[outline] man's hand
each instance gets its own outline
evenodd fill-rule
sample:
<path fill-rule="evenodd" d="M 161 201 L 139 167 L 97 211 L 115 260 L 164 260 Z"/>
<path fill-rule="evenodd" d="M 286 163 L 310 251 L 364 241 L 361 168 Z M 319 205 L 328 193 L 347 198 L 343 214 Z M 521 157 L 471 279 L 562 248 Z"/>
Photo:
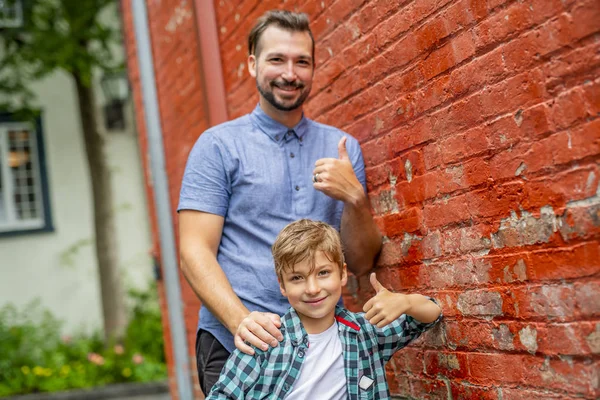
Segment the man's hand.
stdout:
<path fill-rule="evenodd" d="M 316 182 L 313 179 L 313 185 L 315 189 L 320 191 L 332 198 L 346 202 L 356 202 L 365 197 L 364 191 L 363 187 L 357 178 L 347 152 L 346 145 L 346 138 L 344 135 L 338 143 L 338 158 L 323 158 L 316 161 L 313 176 L 317 175 Z"/>
<path fill-rule="evenodd" d="M 255 311 L 250 313 L 247 317 L 243 319 L 239 325 L 234 337 L 234 344 L 240 351 L 249 355 L 254 355 L 254 350 L 251 345 L 266 351 L 269 345 L 276 347 L 279 341 L 283 340 L 283 336 L 279 330 L 281 326 L 281 321 L 279 316 L 273 313 L 259 312 Z"/>
<path fill-rule="evenodd" d="M 375 273 L 371 273 L 370 278 L 370 282 L 376 293 L 377 294 L 364 305 L 363 310 L 366 314 L 365 317 L 372 325 L 376 325 L 378 328 L 382 328 L 398 318 L 403 314 L 408 312 L 411 308 L 410 298 L 406 295 L 399 293 L 393 293 L 386 289 L 377 279 Z"/>

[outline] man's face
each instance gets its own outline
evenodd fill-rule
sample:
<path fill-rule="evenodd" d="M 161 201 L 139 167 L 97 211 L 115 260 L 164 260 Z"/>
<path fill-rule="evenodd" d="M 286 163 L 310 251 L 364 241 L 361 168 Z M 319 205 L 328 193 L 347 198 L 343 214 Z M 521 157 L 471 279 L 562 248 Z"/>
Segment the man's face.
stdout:
<path fill-rule="evenodd" d="M 260 95 L 274 108 L 281 111 L 291 111 L 301 107 L 311 91 L 314 68 L 312 56 L 312 40 L 308 32 L 294 32 L 282 29 L 275 26 L 269 26 L 263 33 L 257 44 L 259 54 L 249 56 L 248 65 L 251 76 L 255 78 Z"/>
<path fill-rule="evenodd" d="M 336 305 L 342 293 L 342 287 L 347 283 L 347 275 L 345 263 L 341 272 L 339 266 L 330 260 L 324 252 L 318 251 L 315 255 L 314 264 L 308 259 L 295 265 L 294 270 L 283 272 L 280 281 L 280 289 L 282 294 L 287 297 L 290 304 L 296 311 L 300 317 L 305 328 L 308 332 L 314 326 L 321 326 L 323 321 L 333 323 Z"/>

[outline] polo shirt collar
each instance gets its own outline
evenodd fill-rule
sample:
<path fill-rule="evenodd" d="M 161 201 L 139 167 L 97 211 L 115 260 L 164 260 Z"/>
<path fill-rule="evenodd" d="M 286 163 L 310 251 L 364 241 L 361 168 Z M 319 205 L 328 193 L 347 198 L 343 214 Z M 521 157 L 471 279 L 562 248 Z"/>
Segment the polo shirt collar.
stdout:
<path fill-rule="evenodd" d="M 295 135 L 287 135 L 289 128 L 268 116 L 262 109 L 259 103 L 251 113 L 251 117 L 256 126 L 273 140 L 278 143 L 284 140 L 288 141 L 295 137 L 302 141 L 304 135 L 306 134 L 308 126 L 308 122 L 304 114 L 298 124 L 291 129 L 294 131 Z"/>

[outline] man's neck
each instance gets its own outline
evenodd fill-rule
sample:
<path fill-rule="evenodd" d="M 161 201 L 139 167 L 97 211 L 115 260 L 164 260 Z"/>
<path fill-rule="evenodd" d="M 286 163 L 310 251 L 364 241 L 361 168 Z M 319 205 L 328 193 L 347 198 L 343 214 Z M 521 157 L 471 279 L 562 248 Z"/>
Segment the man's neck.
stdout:
<path fill-rule="evenodd" d="M 292 128 L 298 124 L 301 120 L 303 111 L 301 106 L 294 110 L 289 111 L 285 111 L 279 110 L 274 107 L 266 100 L 261 96 L 259 103 L 260 106 L 263 111 L 266 114 L 274 120 L 289 128 Z"/>

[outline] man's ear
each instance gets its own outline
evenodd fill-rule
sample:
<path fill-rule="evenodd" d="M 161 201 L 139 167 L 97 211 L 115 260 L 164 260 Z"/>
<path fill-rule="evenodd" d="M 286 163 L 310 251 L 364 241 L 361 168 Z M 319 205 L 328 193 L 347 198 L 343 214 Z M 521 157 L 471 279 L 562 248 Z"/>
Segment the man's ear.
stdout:
<path fill-rule="evenodd" d="M 247 62 L 248 68 L 249 74 L 250 72 L 251 77 L 256 78 L 257 74 L 256 73 L 256 62 L 257 64 L 256 56 L 254 55 L 249 55 Z"/>
<path fill-rule="evenodd" d="M 347 265 L 345 262 L 342 267 L 341 276 L 341 282 L 342 286 L 345 286 L 347 282 Z"/>

